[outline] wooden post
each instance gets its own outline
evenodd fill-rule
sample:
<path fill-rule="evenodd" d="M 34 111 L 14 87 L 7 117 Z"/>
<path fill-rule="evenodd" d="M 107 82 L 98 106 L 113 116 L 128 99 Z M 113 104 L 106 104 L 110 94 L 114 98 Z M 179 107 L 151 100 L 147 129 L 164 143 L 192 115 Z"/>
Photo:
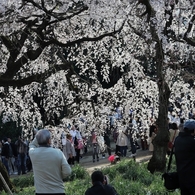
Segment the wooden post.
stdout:
<path fill-rule="evenodd" d="M 5 180 L 1 173 L 0 172 L 0 177 L 5 187 L 10 195 L 14 195 L 13 194 L 10 189 Z"/>

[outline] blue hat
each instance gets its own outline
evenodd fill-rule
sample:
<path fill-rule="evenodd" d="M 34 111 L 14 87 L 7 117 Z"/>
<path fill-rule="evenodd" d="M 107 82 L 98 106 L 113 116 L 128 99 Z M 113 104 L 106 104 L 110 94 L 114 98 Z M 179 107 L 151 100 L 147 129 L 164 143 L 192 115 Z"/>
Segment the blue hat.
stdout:
<path fill-rule="evenodd" d="M 186 120 L 186 122 L 184 124 L 184 128 L 188 129 L 188 131 L 192 131 L 195 130 L 195 120 L 193 119 L 188 119 L 190 120 Z"/>

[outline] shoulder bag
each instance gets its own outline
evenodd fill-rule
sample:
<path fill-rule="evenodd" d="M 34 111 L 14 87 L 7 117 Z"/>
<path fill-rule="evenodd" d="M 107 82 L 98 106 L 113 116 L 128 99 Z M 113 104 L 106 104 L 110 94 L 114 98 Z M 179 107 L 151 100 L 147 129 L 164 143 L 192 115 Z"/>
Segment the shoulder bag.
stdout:
<path fill-rule="evenodd" d="M 168 148 L 171 150 L 173 147 L 174 142 L 176 133 L 176 129 L 175 131 L 171 142 L 170 140 L 168 143 Z"/>
<path fill-rule="evenodd" d="M 174 146 L 175 146 L 174 144 L 171 150 L 171 153 L 169 158 L 168 167 L 167 165 L 167 170 L 162 176 L 163 181 L 164 179 L 164 184 L 165 188 L 169 191 L 174 191 L 176 189 L 180 188 L 179 181 L 178 173 L 176 172 L 168 172 L 170 171 L 171 163 L 173 154 Z"/>

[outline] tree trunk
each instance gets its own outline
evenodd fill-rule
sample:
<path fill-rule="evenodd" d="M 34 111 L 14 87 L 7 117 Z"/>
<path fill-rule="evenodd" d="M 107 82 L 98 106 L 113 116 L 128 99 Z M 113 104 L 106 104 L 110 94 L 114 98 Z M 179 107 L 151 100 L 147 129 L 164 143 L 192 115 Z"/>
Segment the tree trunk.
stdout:
<path fill-rule="evenodd" d="M 154 139 L 153 142 L 154 148 L 153 155 L 148 164 L 148 169 L 152 174 L 156 171 L 158 171 L 162 172 L 165 170 L 166 166 L 166 155 L 168 142 L 169 138 L 168 125 L 168 119 L 167 121 L 168 113 L 168 106 L 170 94 L 170 90 L 168 85 L 165 81 L 165 72 L 163 68 L 164 68 L 164 51 L 163 49 L 161 37 L 159 37 L 158 31 L 158 27 L 156 24 L 156 13 L 152 8 L 151 10 L 152 12 L 151 17 L 153 18 L 150 22 L 150 30 L 152 37 L 153 42 L 154 40 L 156 55 L 155 53 L 156 71 L 158 80 L 157 85 L 158 83 L 159 97 L 159 110 L 157 122 L 157 129 L 158 127 L 157 135 Z"/>
<path fill-rule="evenodd" d="M 168 122 L 167 118 L 168 110 L 168 106 L 170 94 L 170 90 L 167 84 L 163 81 L 159 81 L 158 83 L 159 93 L 159 112 L 157 122 L 158 131 L 156 136 L 153 141 L 154 148 L 153 155 L 148 164 L 148 170 L 152 173 L 154 173 L 156 171 L 162 172 L 165 170 L 166 166 L 166 160 L 167 146 L 169 139 Z"/>
<path fill-rule="evenodd" d="M 14 187 L 13 184 L 12 184 L 6 169 L 2 162 L 0 160 L 0 172 L 2 175 L 10 190 L 13 191 L 14 191 Z M 7 193 L 9 193 L 9 191 L 4 184 L 1 178 L 0 179 L 0 191 L 4 191 L 3 190 Z"/>

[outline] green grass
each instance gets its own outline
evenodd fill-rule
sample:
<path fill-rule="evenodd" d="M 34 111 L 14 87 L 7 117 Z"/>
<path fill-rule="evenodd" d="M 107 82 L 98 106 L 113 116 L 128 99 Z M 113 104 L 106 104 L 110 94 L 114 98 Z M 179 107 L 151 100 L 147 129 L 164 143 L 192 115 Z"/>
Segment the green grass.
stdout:
<path fill-rule="evenodd" d="M 151 174 L 147 169 L 147 164 L 142 163 L 140 164 L 135 162 L 131 160 L 124 159 L 115 165 L 110 166 L 103 169 L 101 169 L 104 174 L 108 175 L 110 180 L 110 184 L 115 187 L 119 195 L 176 195 L 180 195 L 179 190 L 172 192 L 167 192 L 163 184 L 163 181 L 160 173 Z M 72 170 L 72 174 L 65 180 L 65 191 L 66 195 L 84 195 L 87 188 L 91 187 L 91 181 L 90 176 L 86 169 L 79 165 L 75 165 Z M 29 174 L 27 175 L 12 179 L 13 184 L 16 186 L 18 192 L 14 194 L 21 195 L 34 195 L 35 191 L 33 178 L 33 174 Z M 5 195 L 7 193 L 2 192 L 1 195 Z"/>

